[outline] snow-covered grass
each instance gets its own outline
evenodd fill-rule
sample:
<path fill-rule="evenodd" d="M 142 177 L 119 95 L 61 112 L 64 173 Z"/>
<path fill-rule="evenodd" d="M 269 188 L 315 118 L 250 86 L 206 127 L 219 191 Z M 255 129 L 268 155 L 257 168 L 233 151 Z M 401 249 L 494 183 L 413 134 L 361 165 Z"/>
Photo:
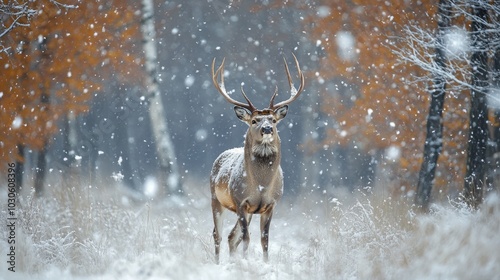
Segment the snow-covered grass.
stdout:
<path fill-rule="evenodd" d="M 220 265 L 213 264 L 212 222 L 208 184 L 190 184 L 185 199 L 163 203 L 152 202 L 148 203 L 138 202 L 126 192 L 114 187 L 98 188 L 55 187 L 48 198 L 39 199 L 25 198 L 17 211 L 19 218 L 16 233 L 16 273 L 7 270 L 7 229 L 3 226 L 0 231 L 0 279 L 241 279 L 485 279 L 500 279 L 500 198 L 496 195 L 488 197 L 480 211 L 472 212 L 461 206 L 435 205 L 430 214 L 419 214 L 404 202 L 387 198 L 380 194 L 362 194 L 338 193 L 335 199 L 310 195 L 304 195 L 294 200 L 284 199 L 275 213 L 270 234 L 270 263 L 262 262 L 257 217 L 251 225 L 251 238 L 248 259 L 229 259 L 227 239 L 223 242 Z M 228 234 L 235 221 L 233 213 L 225 213 L 224 236 Z M 0 219 L 7 222 L 6 199 L 0 199 Z M 6 198 L 6 192 L 0 192 L 1 196 Z"/>

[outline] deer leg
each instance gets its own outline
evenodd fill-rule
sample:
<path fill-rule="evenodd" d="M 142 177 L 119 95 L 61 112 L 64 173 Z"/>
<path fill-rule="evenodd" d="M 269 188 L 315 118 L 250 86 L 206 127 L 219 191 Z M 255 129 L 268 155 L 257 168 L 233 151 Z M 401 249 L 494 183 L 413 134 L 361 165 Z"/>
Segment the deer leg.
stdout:
<path fill-rule="evenodd" d="M 213 236 L 215 245 L 215 261 L 218 265 L 219 263 L 220 244 L 222 239 L 221 235 L 222 223 L 222 217 L 221 217 L 224 210 L 223 206 L 220 203 L 216 198 L 212 198 L 212 208 L 214 224 Z"/>
<path fill-rule="evenodd" d="M 251 222 L 252 214 L 244 213 L 240 213 L 242 214 L 238 214 L 238 220 L 236 223 L 229 236 L 229 241 L 230 255 L 232 256 L 236 250 L 241 241 L 243 241 L 243 250 L 245 255 L 248 248 L 249 238 L 248 230 L 248 226 Z"/>
<path fill-rule="evenodd" d="M 242 239 L 241 238 L 240 222 L 239 224 L 238 220 L 235 225 L 231 231 L 228 237 L 229 247 L 230 254 L 232 257 L 239 243 L 238 240 Z"/>
<path fill-rule="evenodd" d="M 265 212 L 261 214 L 261 219 L 260 223 L 261 231 L 261 243 L 263 251 L 263 258 L 265 262 L 268 262 L 269 257 L 268 256 L 268 249 L 269 233 L 270 225 L 272 217 L 273 212 L 273 208 L 272 207 Z"/>
<path fill-rule="evenodd" d="M 248 233 L 248 228 L 250 224 L 252 218 L 252 214 L 245 214 L 245 218 L 247 222 L 246 227 L 245 226 L 244 228 L 242 224 L 242 233 L 243 249 L 243 255 L 245 259 L 247 257 L 247 253 L 250 240 L 249 231 Z"/>

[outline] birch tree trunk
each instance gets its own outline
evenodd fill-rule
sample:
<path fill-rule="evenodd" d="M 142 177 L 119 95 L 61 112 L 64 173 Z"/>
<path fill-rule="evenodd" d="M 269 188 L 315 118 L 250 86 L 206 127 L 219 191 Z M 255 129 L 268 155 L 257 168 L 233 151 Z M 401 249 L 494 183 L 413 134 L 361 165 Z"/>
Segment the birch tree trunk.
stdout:
<path fill-rule="evenodd" d="M 486 155 L 488 135 L 488 113 L 486 96 L 486 92 L 489 85 L 487 49 L 488 43 L 487 25 L 488 21 L 488 12 L 483 5 L 486 3 L 480 1 L 472 1 L 472 15 L 473 19 L 471 24 L 473 53 L 471 57 L 471 61 L 472 75 L 471 80 L 472 84 L 469 132 L 467 156 L 467 168 L 464 186 L 464 196 L 465 200 L 470 207 L 474 209 L 478 207 L 482 200 L 486 176 Z"/>
<path fill-rule="evenodd" d="M 440 0 L 438 5 L 438 22 L 437 43 L 435 49 L 435 62 L 441 71 L 433 74 L 434 76 L 432 88 L 430 90 L 431 96 L 431 100 L 426 127 L 426 138 L 424 146 L 423 160 L 419 174 L 415 203 L 426 210 L 430 201 L 430 196 L 434 181 L 437 162 L 442 149 L 443 142 L 442 138 L 443 124 L 442 116 L 446 90 L 446 83 L 445 78 L 440 74 L 445 72 L 446 64 L 445 62 L 446 58 L 444 51 L 444 37 L 446 30 L 450 25 L 450 15 L 451 9 L 448 0 Z"/>
<path fill-rule="evenodd" d="M 145 66 L 147 73 L 145 84 L 149 99 L 149 114 L 157 149 L 157 154 L 160 166 L 160 175 L 159 182 L 161 190 L 170 193 L 179 194 L 182 190 L 180 182 L 180 178 L 173 144 L 169 132 L 166 120 L 165 110 L 162 101 L 157 78 L 158 71 L 157 64 L 156 33 L 155 32 L 154 13 L 153 0 L 142 0 L 142 10 L 141 31 L 143 35 L 143 49 L 145 57 Z"/>

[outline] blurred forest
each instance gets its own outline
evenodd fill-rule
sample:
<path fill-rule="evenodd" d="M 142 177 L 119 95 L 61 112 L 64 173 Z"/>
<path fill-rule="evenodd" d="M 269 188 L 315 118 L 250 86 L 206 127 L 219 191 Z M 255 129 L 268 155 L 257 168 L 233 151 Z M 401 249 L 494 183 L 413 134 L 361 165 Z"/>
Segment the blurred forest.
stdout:
<path fill-rule="evenodd" d="M 286 76 L 282 59 L 296 55 L 306 76 L 305 92 L 291 107 L 288 116 L 280 124 L 285 182 L 285 195 L 295 196 L 303 192 L 320 192 L 333 195 L 336 188 L 359 189 L 380 189 L 388 194 L 413 199 L 417 186 L 426 136 L 425 130 L 431 97 L 429 93 L 433 74 L 424 65 L 433 61 L 433 48 L 408 38 L 427 33 L 431 39 L 437 34 L 438 8 L 436 1 L 402 1 L 324 0 L 300 2 L 208 0 L 204 1 L 154 1 L 158 81 L 181 181 L 192 180 L 204 183 L 200 188 L 208 188 L 208 176 L 213 161 L 224 150 L 242 145 L 246 127 L 237 120 L 231 106 L 214 89 L 210 75 L 211 60 L 226 58 L 226 87 L 239 100 L 239 86 L 245 83 L 245 91 L 257 107 L 264 107 L 278 85 L 280 101 L 288 97 Z M 120 183 L 143 194 L 145 183 L 159 177 L 159 160 L 149 110 L 141 19 L 141 1 L 121 0 L 99 1 L 64 0 L 59 2 L 47 1 L 4 1 L 1 8 L 0 45 L 0 149 L 2 162 L 17 162 L 24 192 L 35 188 L 39 193 L 55 184 L 105 186 Z M 458 197 L 463 188 L 466 169 L 471 89 L 459 82 L 470 83 L 471 72 L 458 71 L 468 67 L 473 50 L 467 49 L 454 60 L 448 57 L 450 75 L 455 77 L 446 96 L 442 116 L 442 149 L 437 165 L 432 198 Z M 465 44 L 471 25 L 470 8 L 466 2 L 454 6 L 451 24 L 458 35 L 449 44 Z M 487 54 L 492 84 L 498 81 L 498 39 L 481 51 Z M 498 38 L 499 1 L 483 1 L 489 8 L 488 28 L 491 38 Z M 489 123 L 492 136 L 499 123 L 498 101 L 500 90 L 491 86 Z M 409 50 L 425 58 L 419 63 L 405 58 Z M 498 163 L 488 160 L 494 177 Z"/>

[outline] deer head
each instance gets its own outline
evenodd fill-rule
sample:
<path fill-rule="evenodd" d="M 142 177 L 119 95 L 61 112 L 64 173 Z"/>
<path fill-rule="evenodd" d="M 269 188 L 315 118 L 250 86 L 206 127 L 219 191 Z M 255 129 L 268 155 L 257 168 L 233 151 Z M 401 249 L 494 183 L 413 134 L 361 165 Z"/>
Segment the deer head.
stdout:
<path fill-rule="evenodd" d="M 304 87 L 304 76 L 301 70 L 295 55 L 293 55 L 298 72 L 300 84 L 298 91 L 294 86 L 285 57 L 284 63 L 287 76 L 290 87 L 290 98 L 275 105 L 274 100 L 278 93 L 278 88 L 277 86 L 270 100 L 269 106 L 263 110 L 259 110 L 254 106 L 245 93 L 242 85 L 241 92 L 247 103 L 237 101 L 230 97 L 225 88 L 224 83 L 224 59 L 219 67 L 215 71 L 215 58 L 212 63 L 212 76 L 214 85 L 221 95 L 230 103 L 235 105 L 234 110 L 238 118 L 249 126 L 247 134 L 247 140 L 253 141 L 255 145 L 263 144 L 263 147 L 256 146 L 255 152 L 265 156 L 275 152 L 270 144 L 274 141 L 279 140 L 276 127 L 277 123 L 285 117 L 287 113 L 289 104 L 298 98 Z"/>

